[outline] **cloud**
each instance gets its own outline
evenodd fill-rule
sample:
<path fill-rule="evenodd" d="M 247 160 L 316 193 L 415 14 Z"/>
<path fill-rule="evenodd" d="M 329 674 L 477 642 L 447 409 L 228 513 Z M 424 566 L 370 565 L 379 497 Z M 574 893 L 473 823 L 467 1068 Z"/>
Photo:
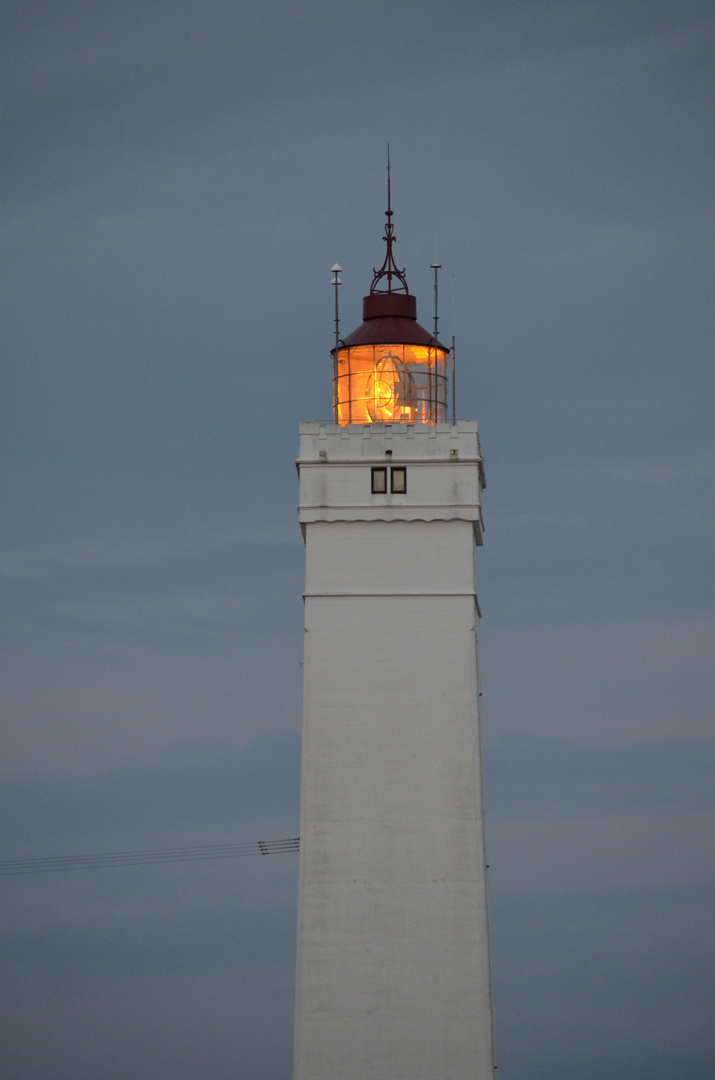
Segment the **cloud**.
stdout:
<path fill-rule="evenodd" d="M 495 898 L 527 892 L 533 895 L 571 891 L 713 887 L 709 853 L 715 834 L 715 741 L 680 736 L 640 743 L 597 745 L 595 734 L 583 739 L 503 735 L 491 749 L 487 739 L 486 774 L 493 887 Z"/>
<path fill-rule="evenodd" d="M 9 551 L 0 555 L 0 575 L 13 579 L 47 578 L 59 570 L 74 569 L 81 571 L 110 570 L 119 566 L 150 566 L 155 569 L 159 564 L 210 556 L 214 554 L 236 555 L 242 547 L 288 545 L 301 546 L 300 531 L 279 526 L 261 525 L 252 526 L 238 525 L 231 530 L 213 531 L 193 536 L 174 536 L 159 540 L 145 539 L 141 541 L 106 541 L 93 544 L 78 542 L 47 549 Z"/>
<path fill-rule="evenodd" d="M 666 889 L 614 889 L 607 886 L 535 897 L 531 892 L 494 901 L 496 1004 L 501 1071 L 542 1080 L 568 1080 L 576 1074 L 586 1080 L 598 1080 L 609 1070 L 615 1076 L 625 1068 L 630 1079 L 642 1080 L 672 1072 L 685 1080 L 699 1080 L 707 1074 L 713 1048 L 711 1035 L 703 1040 L 713 993 L 712 936 L 708 928 L 713 898 L 712 888 L 676 884 Z"/>
<path fill-rule="evenodd" d="M 4 955 L 2 990 L 7 1006 L 0 1021 L 6 1069 L 23 1076 L 30 1062 L 35 1073 L 69 1078 L 71 1072 L 89 1076 L 104 1072 L 110 1057 L 112 1070 L 142 1071 L 158 1078 L 191 1078 L 211 1063 L 212 1075 L 229 1080 L 239 1061 L 242 1074 L 257 1080 L 289 1075 L 295 943 L 295 904 L 297 859 L 283 856 L 284 863 L 268 865 L 269 859 L 237 860 L 228 873 L 190 868 L 165 874 L 164 868 L 141 868 L 149 872 L 120 878 L 110 873 L 91 883 L 92 873 L 71 875 L 73 882 L 24 885 L 13 923 L 1 933 Z"/>
<path fill-rule="evenodd" d="M 507 623 L 484 634 L 485 698 L 488 706 L 487 731 L 497 737 L 506 732 L 584 738 L 603 744 L 620 744 L 666 737 L 708 738 L 712 730 L 712 642 L 715 631 L 712 616 L 663 616 L 631 620 L 593 617 L 587 624 L 552 616 L 552 608 L 544 602 L 542 620 L 536 610 L 524 611 L 524 626 Z"/>
<path fill-rule="evenodd" d="M 170 744 L 154 763 L 132 759 L 101 773 L 87 772 L 80 775 L 28 776 L 5 779 L 0 797 L 5 825 L 3 844 L 6 858 L 28 855 L 80 854 L 87 851 L 138 847 L 181 846 L 185 844 L 280 839 L 284 835 L 297 835 L 300 740 L 295 733 L 266 733 L 245 748 L 232 743 L 200 738 Z M 263 835 L 266 830 L 280 832 L 282 836 Z"/>
<path fill-rule="evenodd" d="M 618 813 L 641 813 L 648 810 L 687 812 L 715 811 L 715 790 L 712 785 L 715 768 L 715 740 L 673 737 L 654 741 L 603 746 L 585 739 L 553 738 L 533 734 L 501 737 L 488 753 L 488 784 L 490 795 L 490 810 L 496 821 L 530 819 L 542 819 L 546 816 L 562 816 L 570 820 L 610 817 Z"/>
<path fill-rule="evenodd" d="M 297 855 L 287 855 L 3 878 L 3 915 L 0 926 L 3 955 L 2 993 L 7 1005 L 0 1023 L 6 1069 L 23 1071 L 30 1060 L 34 1069 L 62 1076 L 63 1060 L 90 1076 L 111 1051 L 115 1068 L 143 1067 L 157 1077 L 195 1077 L 198 1061 L 211 1061 L 214 1075 L 228 1078 L 238 1061 L 255 1080 L 268 1080 L 286 1073 L 290 1058 L 297 887 Z M 265 736 L 242 752 L 234 744 L 203 740 L 173 744 L 153 765 L 138 759 L 99 773 L 15 779 L 3 784 L 4 854 L 67 853 L 174 846 L 192 842 L 273 838 L 297 833 L 300 744 L 297 735 Z"/>

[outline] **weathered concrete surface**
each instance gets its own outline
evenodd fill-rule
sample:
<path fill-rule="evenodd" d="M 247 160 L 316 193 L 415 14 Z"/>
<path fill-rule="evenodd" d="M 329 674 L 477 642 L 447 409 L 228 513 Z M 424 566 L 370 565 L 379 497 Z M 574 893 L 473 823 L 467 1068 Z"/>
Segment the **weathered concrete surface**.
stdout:
<path fill-rule="evenodd" d="M 481 771 L 475 537 L 481 537 L 480 496 L 483 478 L 476 423 L 411 430 L 372 425 L 370 430 L 301 425 L 300 507 L 306 542 L 305 640 L 300 879 L 294 1080 L 491 1080 L 493 1073 L 489 943 Z M 371 466 L 407 464 L 407 495 L 371 495 Z"/>

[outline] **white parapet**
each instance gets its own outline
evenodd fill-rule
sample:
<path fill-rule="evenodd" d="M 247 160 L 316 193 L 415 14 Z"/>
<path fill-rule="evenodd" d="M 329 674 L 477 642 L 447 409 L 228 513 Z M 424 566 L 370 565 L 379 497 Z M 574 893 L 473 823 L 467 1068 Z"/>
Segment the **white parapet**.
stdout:
<path fill-rule="evenodd" d="M 306 542 L 305 633 L 301 832 L 294 1080 L 493 1080 L 493 1047 L 485 836 L 483 809 L 475 543 L 482 535 L 480 500 L 484 477 L 476 422 L 431 427 L 300 425 L 300 517 Z M 386 492 L 374 491 L 373 469 L 388 469 Z M 393 491 L 389 469 L 405 470 L 405 491 Z"/>
<path fill-rule="evenodd" d="M 474 524 L 477 544 L 482 542 L 481 492 L 486 484 L 476 421 L 460 421 L 456 424 L 343 426 L 314 422 L 300 424 L 300 455 L 297 462 L 300 476 L 299 514 L 302 527 L 314 521 L 363 520 L 471 520 Z M 373 494 L 369 480 L 371 467 L 392 464 L 409 467 L 408 488 L 406 494 Z"/>

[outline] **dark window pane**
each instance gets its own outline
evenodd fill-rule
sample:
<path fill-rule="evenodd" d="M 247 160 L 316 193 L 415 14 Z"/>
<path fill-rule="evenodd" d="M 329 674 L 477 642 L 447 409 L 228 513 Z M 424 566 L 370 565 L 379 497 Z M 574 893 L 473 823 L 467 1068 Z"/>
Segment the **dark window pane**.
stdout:
<path fill-rule="evenodd" d="M 393 467 L 391 471 L 391 491 L 394 493 L 406 493 L 406 467 Z"/>
<path fill-rule="evenodd" d="M 386 493 L 387 489 L 387 469 L 383 467 L 374 467 L 372 470 L 372 485 L 371 487 L 372 493 Z"/>

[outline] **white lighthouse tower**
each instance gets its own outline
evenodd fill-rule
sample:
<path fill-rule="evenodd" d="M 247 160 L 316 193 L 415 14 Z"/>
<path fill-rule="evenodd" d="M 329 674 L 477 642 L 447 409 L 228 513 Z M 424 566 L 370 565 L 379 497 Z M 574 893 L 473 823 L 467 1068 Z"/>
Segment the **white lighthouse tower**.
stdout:
<path fill-rule="evenodd" d="M 306 548 L 304 686 L 299 903 L 293 1080 L 494 1080 L 494 1061 L 480 715 L 476 549 L 482 538 L 481 494 L 485 481 L 476 421 L 447 420 L 447 348 L 416 322 L 416 302 L 393 258 L 394 235 L 388 194 L 385 259 L 364 302 L 364 323 L 334 349 L 334 414 L 332 422 L 300 424 L 299 511 Z"/>

